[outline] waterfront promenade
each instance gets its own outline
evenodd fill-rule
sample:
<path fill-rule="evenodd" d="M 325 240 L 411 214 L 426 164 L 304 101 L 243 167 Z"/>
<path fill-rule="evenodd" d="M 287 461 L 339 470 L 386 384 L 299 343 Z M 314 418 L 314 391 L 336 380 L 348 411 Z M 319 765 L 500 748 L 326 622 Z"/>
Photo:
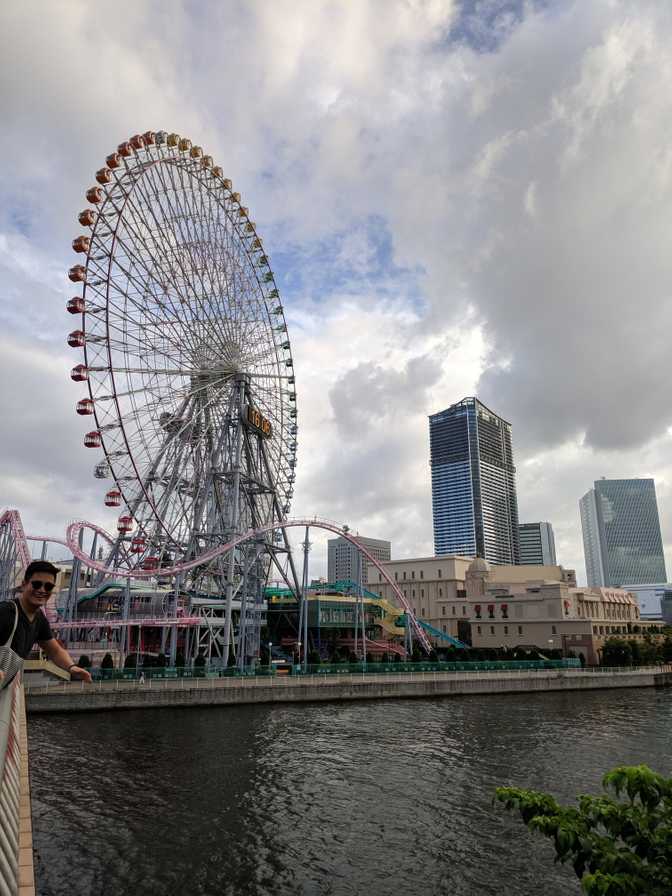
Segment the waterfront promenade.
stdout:
<path fill-rule="evenodd" d="M 616 669 L 570 669 L 462 672 L 421 672 L 383 675 L 362 673 L 337 675 L 275 676 L 241 679 L 190 679 L 134 681 L 100 681 L 89 684 L 78 682 L 26 687 L 26 704 L 28 713 L 92 711 L 164 707 L 282 703 L 450 697 L 620 688 L 672 686 L 672 664 L 662 666 Z"/>

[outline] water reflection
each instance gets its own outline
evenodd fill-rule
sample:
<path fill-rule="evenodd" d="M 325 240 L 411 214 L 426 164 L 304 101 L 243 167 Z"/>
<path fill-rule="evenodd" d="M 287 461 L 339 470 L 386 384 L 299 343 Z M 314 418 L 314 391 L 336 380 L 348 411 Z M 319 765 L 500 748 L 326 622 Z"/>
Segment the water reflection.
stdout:
<path fill-rule="evenodd" d="M 382 896 L 394 892 L 413 894 L 538 894 L 562 896 L 580 891 L 569 870 L 553 865 L 551 848 L 491 801 L 494 787 L 506 783 L 549 790 L 569 801 L 580 791 L 597 791 L 602 773 L 615 764 L 644 762 L 669 775 L 669 738 L 672 728 L 672 695 L 644 690 L 487 698 L 139 711 L 110 714 L 34 716 L 29 725 L 38 888 L 43 896 L 95 892 L 110 896 L 125 894 L 315 894 Z"/>

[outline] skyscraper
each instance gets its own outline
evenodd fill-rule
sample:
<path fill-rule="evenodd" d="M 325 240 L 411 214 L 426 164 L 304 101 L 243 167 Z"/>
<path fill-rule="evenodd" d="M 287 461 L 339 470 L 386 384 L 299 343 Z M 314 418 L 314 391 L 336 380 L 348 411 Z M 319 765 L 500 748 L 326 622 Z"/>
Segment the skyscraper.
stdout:
<path fill-rule="evenodd" d="M 332 583 L 345 580 L 357 581 L 359 570 L 359 551 L 356 546 L 342 536 L 337 538 L 328 540 L 328 581 Z M 390 541 L 375 539 L 357 535 L 353 537 L 360 544 L 378 561 L 391 561 L 391 545 Z M 362 570 L 365 581 L 368 562 L 365 557 L 362 562 Z"/>
<path fill-rule="evenodd" d="M 456 554 L 483 557 L 494 564 L 517 564 L 519 560 L 518 512 L 510 424 L 488 409 L 476 397 L 469 397 L 430 417 L 430 453 L 435 555 Z"/>
<path fill-rule="evenodd" d="M 613 480 L 601 479 L 580 499 L 580 508 L 588 586 L 626 586 L 630 584 L 662 583 L 667 582 L 654 479 L 635 479 Z"/>
<path fill-rule="evenodd" d="M 520 560 L 520 565 L 557 565 L 553 528 L 549 521 L 519 524 Z"/>

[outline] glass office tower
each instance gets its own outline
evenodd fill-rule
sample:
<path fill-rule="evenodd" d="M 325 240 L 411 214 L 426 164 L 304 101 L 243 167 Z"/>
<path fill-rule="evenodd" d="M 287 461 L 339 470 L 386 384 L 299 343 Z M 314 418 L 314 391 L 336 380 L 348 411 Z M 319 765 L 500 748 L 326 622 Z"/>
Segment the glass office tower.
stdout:
<path fill-rule="evenodd" d="M 518 512 L 510 424 L 485 407 L 478 399 L 471 397 L 463 400 L 441 412 L 430 416 L 430 454 L 435 555 L 458 554 L 483 557 L 493 564 L 517 564 L 519 560 Z"/>
<path fill-rule="evenodd" d="M 667 580 L 655 489 L 654 479 L 635 479 L 613 480 L 601 479 L 580 499 L 580 506 L 588 586 L 625 586 L 632 584 L 663 583 Z"/>
<path fill-rule="evenodd" d="M 520 560 L 520 565 L 557 565 L 554 535 L 552 525 L 548 522 L 535 522 L 519 524 Z"/>

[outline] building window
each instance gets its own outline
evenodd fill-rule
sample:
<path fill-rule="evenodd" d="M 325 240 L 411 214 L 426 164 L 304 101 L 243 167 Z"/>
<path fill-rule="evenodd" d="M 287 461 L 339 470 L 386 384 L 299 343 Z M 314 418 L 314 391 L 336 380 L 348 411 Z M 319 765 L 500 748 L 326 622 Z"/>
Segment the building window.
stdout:
<path fill-rule="evenodd" d="M 439 593 L 439 597 L 442 597 L 442 590 L 440 587 L 438 593 Z"/>
<path fill-rule="evenodd" d="M 518 626 L 518 635 L 522 635 L 523 633 L 523 628 L 522 626 Z"/>
<path fill-rule="evenodd" d="M 406 580 L 406 571 L 404 571 L 403 574 L 403 579 Z"/>
<path fill-rule="evenodd" d="M 424 573 L 421 569 L 420 574 L 420 579 L 424 579 Z"/>
<path fill-rule="evenodd" d="M 480 634 L 481 634 L 481 626 L 477 626 L 477 633 Z"/>
<path fill-rule="evenodd" d="M 411 571 L 411 578 L 414 579 L 415 579 L 415 571 Z"/>
<path fill-rule="evenodd" d="M 493 635 L 495 634 L 495 630 L 494 626 L 490 626 L 490 634 Z"/>
<path fill-rule="evenodd" d="M 446 632 L 446 628 L 445 624 L 443 625 L 442 626 L 442 630 L 445 635 Z"/>
<path fill-rule="evenodd" d="M 398 581 L 398 573 L 399 572 L 395 571 L 395 581 Z"/>
<path fill-rule="evenodd" d="M 442 615 L 446 616 L 446 609 L 445 605 L 443 606 L 442 607 Z"/>
<path fill-rule="evenodd" d="M 454 605 L 452 608 L 452 615 L 455 616 L 456 614 L 456 608 Z"/>
<path fill-rule="evenodd" d="M 438 578 L 440 578 L 442 577 L 442 573 L 441 569 L 438 569 Z"/>
<path fill-rule="evenodd" d="M 412 592 L 412 597 L 415 598 L 415 589 L 413 589 Z"/>
<path fill-rule="evenodd" d="M 379 573 L 379 582 L 382 582 L 382 575 L 383 574 Z"/>
<path fill-rule="evenodd" d="M 464 605 L 462 608 L 462 615 L 465 616 L 466 614 L 466 608 Z"/>
<path fill-rule="evenodd" d="M 423 597 L 424 597 L 424 589 L 421 589 L 420 592 L 420 596 Z"/>
<path fill-rule="evenodd" d="M 557 634 L 556 626 L 554 624 L 551 629 L 552 633 L 553 634 Z"/>
<path fill-rule="evenodd" d="M 507 635 L 508 635 L 508 626 L 504 626 L 504 634 Z"/>

